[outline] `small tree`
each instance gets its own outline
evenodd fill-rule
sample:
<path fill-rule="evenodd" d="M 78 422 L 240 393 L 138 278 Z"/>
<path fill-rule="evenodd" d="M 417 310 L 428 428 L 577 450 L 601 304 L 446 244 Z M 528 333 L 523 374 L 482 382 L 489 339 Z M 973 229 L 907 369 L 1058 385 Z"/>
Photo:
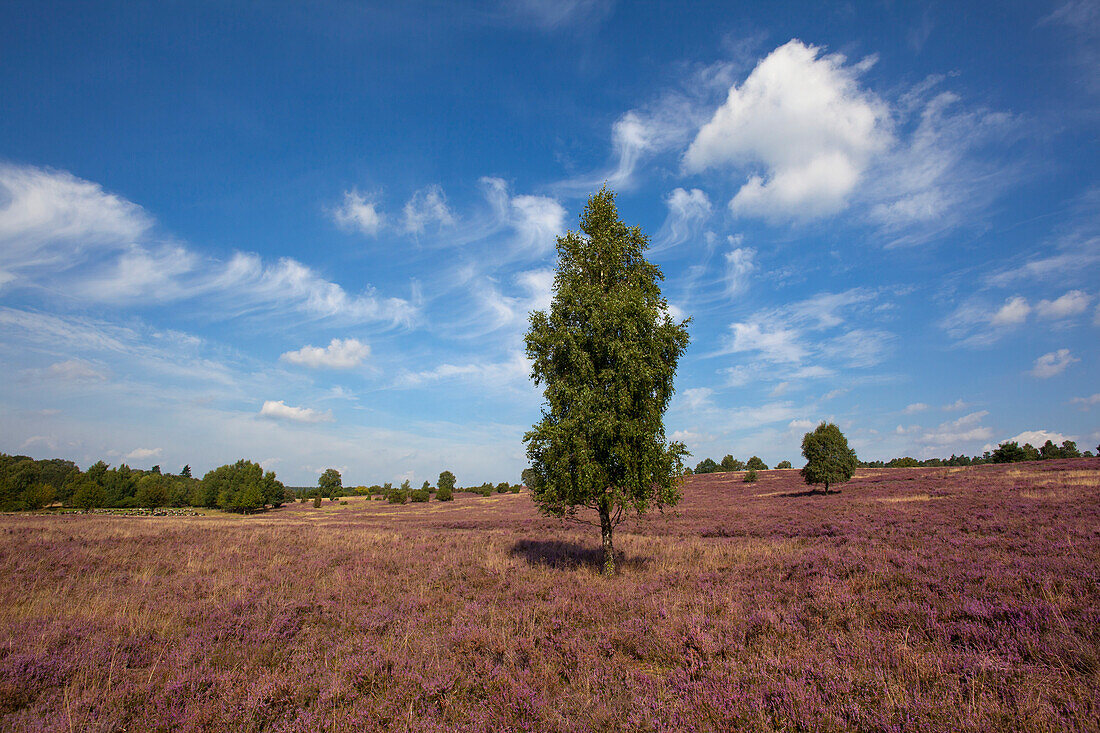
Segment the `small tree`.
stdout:
<path fill-rule="evenodd" d="M 783 460 L 776 464 L 775 469 L 791 469 L 793 464 L 788 460 Z"/>
<path fill-rule="evenodd" d="M 342 486 L 342 476 L 338 470 L 331 468 L 327 468 L 320 476 L 318 480 L 319 495 L 335 500 Z"/>
<path fill-rule="evenodd" d="M 768 468 L 766 464 L 759 457 L 754 455 L 749 459 L 745 465 L 745 467 L 751 470 L 767 470 Z"/>
<path fill-rule="evenodd" d="M 455 476 L 450 470 L 445 470 L 439 474 L 437 482 L 438 492 L 446 491 L 449 495 L 453 493 L 455 486 Z"/>
<path fill-rule="evenodd" d="M 707 474 L 717 472 L 720 470 L 719 464 L 709 457 L 698 463 L 695 469 L 695 474 Z"/>
<path fill-rule="evenodd" d="M 756 470 L 750 468 L 745 475 L 743 481 L 747 483 L 757 482 L 758 476 Z"/>
<path fill-rule="evenodd" d="M 638 227 L 629 227 L 619 219 L 614 194 L 605 187 L 589 199 L 580 220 L 581 232 L 569 232 L 557 240 L 558 262 L 550 310 L 533 312 L 525 342 L 535 384 L 544 386 L 545 407 L 541 420 L 525 436 L 528 457 L 538 476 L 531 495 L 542 513 L 577 520 L 577 509 L 588 508 L 597 514 L 602 537 L 604 574 L 616 571 L 612 529 L 632 510 L 641 514 L 651 506 L 660 508 L 678 503 L 682 458 L 687 453 L 682 443 L 666 441 L 662 418 L 674 391 L 673 382 L 677 364 L 688 343 L 687 321 L 674 323 L 660 291 L 661 271 L 644 257 L 649 241 Z"/>
<path fill-rule="evenodd" d="M 192 474 L 191 468 L 189 464 L 186 464 L 181 470 L 179 475 L 182 477 L 191 478 Z"/>
<path fill-rule="evenodd" d="M 830 485 L 850 480 L 859 462 L 855 453 L 849 446 L 846 438 L 835 424 L 822 421 L 813 432 L 805 434 L 802 443 L 802 452 L 807 461 L 800 473 L 807 484 L 824 484 L 824 493 L 828 494 Z"/>
<path fill-rule="evenodd" d="M 1026 460 L 1027 453 L 1016 441 L 1007 441 L 1000 444 L 992 452 L 991 459 L 993 463 L 1005 463 L 1018 462 Z"/>

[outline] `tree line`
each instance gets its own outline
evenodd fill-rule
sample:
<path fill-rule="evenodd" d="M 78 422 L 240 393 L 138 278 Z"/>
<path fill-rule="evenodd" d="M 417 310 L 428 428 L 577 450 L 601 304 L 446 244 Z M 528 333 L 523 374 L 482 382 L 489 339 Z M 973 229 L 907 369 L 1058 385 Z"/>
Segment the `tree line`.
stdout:
<path fill-rule="evenodd" d="M 757 456 L 752 456 L 746 461 L 741 461 L 728 454 L 719 463 L 710 458 L 706 458 L 698 463 L 694 470 L 689 467 L 684 468 L 684 475 L 717 473 L 724 472 L 752 470 L 752 471 L 769 470 L 767 464 Z M 787 469 L 792 468 L 791 462 L 786 459 L 776 464 L 775 469 Z"/>
<path fill-rule="evenodd" d="M 1068 459 L 1094 456 L 1091 450 L 1079 451 L 1075 441 L 1066 440 L 1059 446 L 1049 439 L 1038 449 L 1026 442 L 1021 446 L 1015 441 L 1005 441 L 992 451 L 986 451 L 980 456 L 952 455 L 948 458 L 933 458 L 921 460 L 906 456 L 885 461 L 861 461 L 858 466 L 866 468 L 955 467 L 976 465 L 1008 463 L 1056 459 Z M 1096 452 L 1100 455 L 1100 445 Z"/>
<path fill-rule="evenodd" d="M 134 469 L 125 464 L 112 468 L 102 459 L 83 472 L 73 461 L 58 459 L 37 460 L 23 455 L 0 454 L 0 511 L 38 510 L 51 505 L 87 510 L 99 508 L 131 508 L 192 507 L 214 508 L 232 512 L 249 513 L 280 506 L 294 497 L 271 471 L 266 471 L 258 464 L 244 459 L 213 469 L 201 479 L 193 478 L 190 465 L 185 465 L 178 474 L 164 474 L 158 465 L 148 470 Z"/>
<path fill-rule="evenodd" d="M 312 499 L 315 506 L 320 506 L 322 500 L 327 498 L 333 501 L 346 496 L 364 496 L 399 504 L 425 502 L 434 497 L 437 501 L 451 501 L 455 492 L 489 496 L 495 493 L 519 493 L 524 485 L 505 482 L 496 483 L 486 482 L 478 486 L 457 487 L 455 475 L 450 471 L 445 469 L 439 476 L 435 487 L 426 479 L 418 489 L 413 488 L 410 480 L 405 480 L 396 488 L 391 481 L 380 485 L 344 487 L 341 472 L 333 468 L 328 468 L 320 476 L 316 487 L 290 487 L 290 491 L 302 502 Z"/>

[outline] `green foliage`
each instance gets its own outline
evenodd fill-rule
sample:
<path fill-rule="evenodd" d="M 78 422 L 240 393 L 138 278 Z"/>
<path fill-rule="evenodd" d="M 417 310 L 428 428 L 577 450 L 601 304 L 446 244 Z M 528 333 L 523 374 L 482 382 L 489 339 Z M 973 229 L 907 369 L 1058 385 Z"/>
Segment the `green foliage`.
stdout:
<path fill-rule="evenodd" d="M 91 478 L 86 478 L 77 484 L 72 497 L 72 505 L 77 508 L 87 510 L 100 507 L 105 506 L 106 502 L 106 493 L 104 487 Z"/>
<path fill-rule="evenodd" d="M 745 467 L 748 469 L 757 471 L 762 470 L 767 470 L 768 466 L 757 456 L 754 455 L 746 462 Z"/>
<path fill-rule="evenodd" d="M 410 501 L 416 503 L 429 501 L 431 493 L 424 489 L 418 489 L 410 492 L 409 497 Z"/>
<path fill-rule="evenodd" d="M 514 484 L 509 487 L 509 492 L 513 494 L 517 494 L 521 492 L 522 485 L 518 484 Z"/>
<path fill-rule="evenodd" d="M 693 471 L 690 466 L 685 466 L 683 470 L 683 474 L 684 476 L 688 476 L 693 475 Z"/>
<path fill-rule="evenodd" d="M 722 460 L 720 464 L 720 470 L 725 472 L 745 470 L 746 464 L 735 458 L 731 455 L 726 455 Z"/>
<path fill-rule="evenodd" d="M 895 468 L 903 468 L 916 467 L 920 466 L 920 462 L 916 459 L 911 457 L 902 457 L 900 458 L 895 458 L 886 463 L 884 467 Z"/>
<path fill-rule="evenodd" d="M 182 477 L 192 478 L 192 473 L 190 465 L 186 464 L 181 470 L 179 475 Z"/>
<path fill-rule="evenodd" d="M 788 460 L 783 460 L 776 464 L 775 469 L 791 469 L 793 464 Z"/>
<path fill-rule="evenodd" d="M 501 494 L 509 492 L 511 488 L 509 482 L 502 482 L 497 484 L 495 488 L 496 492 Z"/>
<path fill-rule="evenodd" d="M 328 468 L 319 476 L 318 483 L 318 487 L 320 495 L 330 498 L 335 498 L 342 488 L 342 478 L 340 472 L 332 468 Z"/>
<path fill-rule="evenodd" d="M 72 495 L 74 482 L 80 477 L 79 469 L 70 461 L 58 459 L 35 460 L 27 456 L 0 454 L 0 511 L 11 511 L 41 508 L 58 499 L 65 500 Z"/>
<path fill-rule="evenodd" d="M 442 480 L 442 474 L 441 476 L 440 484 L 436 492 L 436 498 L 440 501 L 453 501 L 453 474 L 450 482 L 445 485 Z"/>
<path fill-rule="evenodd" d="M 168 488 L 171 480 L 161 474 L 152 472 L 140 478 L 138 482 L 135 498 L 138 505 L 149 509 L 165 506 L 168 502 Z"/>
<path fill-rule="evenodd" d="M 441 492 L 445 490 L 450 495 L 452 494 L 455 488 L 455 476 L 450 470 L 443 470 L 439 476 L 437 482 L 438 491 Z"/>
<path fill-rule="evenodd" d="M 408 495 L 406 491 L 402 489 L 391 490 L 388 495 L 388 501 L 392 504 L 403 504 L 407 503 Z"/>
<path fill-rule="evenodd" d="M 581 233 L 571 231 L 557 239 L 558 263 L 550 312 L 533 312 L 525 341 L 534 381 L 544 387 L 545 406 L 541 420 L 524 436 L 528 457 L 537 477 L 531 493 L 540 511 L 551 516 L 574 517 L 580 507 L 597 511 L 604 539 L 605 572 L 614 572 L 613 527 L 631 510 L 640 513 L 652 506 L 660 508 L 677 503 L 684 445 L 666 442 L 662 418 L 674 390 L 673 381 L 678 361 L 688 343 L 687 322 L 673 323 L 659 288 L 662 272 L 643 257 L 649 241 L 638 227 L 627 227 L 619 218 L 612 192 L 605 188 L 590 198 L 581 217 Z"/>
<path fill-rule="evenodd" d="M 313 498 L 312 504 L 314 508 L 319 508 L 322 506 L 322 502 L 323 498 L 320 493 L 316 493 Z"/>
<path fill-rule="evenodd" d="M 824 492 L 828 494 L 830 485 L 850 480 L 859 462 L 855 453 L 849 446 L 846 438 L 835 424 L 823 422 L 812 432 L 805 434 L 802 443 L 802 452 L 807 461 L 800 473 L 807 484 L 824 484 Z"/>
<path fill-rule="evenodd" d="M 425 480 L 421 486 L 421 490 L 427 492 L 431 493 L 432 491 L 429 481 Z"/>
<path fill-rule="evenodd" d="M 1027 460 L 1028 453 L 1015 441 L 1007 441 L 998 445 L 992 454 L 992 463 L 1004 463 L 1019 462 Z"/>
<path fill-rule="evenodd" d="M 719 464 L 710 458 L 706 458 L 697 465 L 694 471 L 695 474 L 706 474 L 718 472 L 722 470 Z"/>
<path fill-rule="evenodd" d="M 407 479 L 401 483 L 401 490 L 407 492 L 411 490 L 411 481 Z"/>
<path fill-rule="evenodd" d="M 530 489 L 534 489 L 539 480 L 538 472 L 529 467 L 523 470 L 521 474 L 521 478 L 522 484 Z"/>
<path fill-rule="evenodd" d="M 224 465 L 206 474 L 202 480 L 202 492 L 204 499 L 214 496 L 215 506 L 226 511 L 248 513 L 258 511 L 269 505 L 276 507 L 281 506 L 285 498 L 285 486 L 277 480 L 274 472 L 265 472 L 259 464 L 243 459 L 232 465 Z"/>
<path fill-rule="evenodd" d="M 746 483 L 750 483 L 755 482 L 759 479 L 756 470 L 757 469 L 750 468 L 745 475 L 743 481 Z"/>

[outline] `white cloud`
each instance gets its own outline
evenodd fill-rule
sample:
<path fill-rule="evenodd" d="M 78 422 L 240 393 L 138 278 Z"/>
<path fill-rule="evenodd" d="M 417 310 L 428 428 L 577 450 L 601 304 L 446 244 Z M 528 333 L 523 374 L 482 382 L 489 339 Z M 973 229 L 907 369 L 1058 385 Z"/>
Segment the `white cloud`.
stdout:
<path fill-rule="evenodd" d="M 95 249 L 125 247 L 145 236 L 154 223 L 141 207 L 115 194 L 107 192 L 98 184 L 78 178 L 67 172 L 32 167 L 0 164 L 0 203 L 0 227 L 0 263 L 8 267 L 72 267 L 74 260 Z"/>
<path fill-rule="evenodd" d="M 264 417 L 307 423 L 332 422 L 333 418 L 331 411 L 323 412 L 310 408 L 286 405 L 283 400 L 275 401 L 268 400 L 264 402 L 259 414 Z"/>
<path fill-rule="evenodd" d="M 668 214 L 658 239 L 661 244 L 656 249 L 675 246 L 688 241 L 698 234 L 700 227 L 711 216 L 712 206 L 707 194 L 698 188 L 689 191 L 683 188 L 676 188 L 665 198 Z"/>
<path fill-rule="evenodd" d="M 961 450 L 963 445 L 977 441 L 988 440 L 993 434 L 992 429 L 980 424 L 984 418 L 989 415 L 988 411 L 979 411 L 962 416 L 955 420 L 944 422 L 935 428 L 919 431 L 918 441 L 928 449 L 945 448 L 958 446 Z"/>
<path fill-rule="evenodd" d="M 905 414 L 913 414 L 925 411 L 929 409 L 929 405 L 924 403 L 913 403 L 906 406 L 902 412 Z"/>
<path fill-rule="evenodd" d="M 997 445 L 1006 442 L 1015 442 L 1020 445 L 1029 444 L 1037 448 L 1043 446 L 1047 440 L 1052 441 L 1055 445 L 1059 445 L 1067 440 L 1073 440 L 1072 437 L 1056 432 L 1044 430 L 1031 430 L 1022 432 L 1012 437 L 997 442 Z M 991 450 L 995 445 L 991 444 L 986 447 L 986 450 Z"/>
<path fill-rule="evenodd" d="M 957 411 L 960 410 L 965 409 L 970 406 L 970 403 L 965 402 L 961 398 L 952 403 L 943 405 L 940 409 L 945 412 Z"/>
<path fill-rule="evenodd" d="M 1080 360 L 1071 355 L 1070 350 L 1062 348 L 1056 351 L 1045 354 L 1037 358 L 1032 369 L 1029 373 L 1038 378 L 1049 378 L 1057 375 L 1061 373 L 1071 364 Z"/>
<path fill-rule="evenodd" d="M 505 226 L 514 230 L 517 236 L 512 245 L 514 253 L 528 257 L 540 257 L 553 249 L 557 238 L 565 229 L 566 210 L 558 201 L 550 197 L 527 195 L 510 196 L 506 182 L 500 178 L 484 177 L 480 180 L 485 189 L 486 197 L 494 212 L 495 226 Z M 478 237 L 484 236 L 484 232 L 479 232 Z"/>
<path fill-rule="evenodd" d="M 696 411 L 710 406 L 713 392 L 710 388 L 700 387 L 683 390 L 679 392 L 680 400 L 688 410 Z"/>
<path fill-rule="evenodd" d="M 160 456 L 163 452 L 162 448 L 135 448 L 135 449 L 125 454 L 124 458 L 131 460 L 142 460 Z"/>
<path fill-rule="evenodd" d="M 516 275 L 516 282 L 528 293 L 528 311 L 535 310 L 548 311 L 552 303 L 553 293 L 553 286 L 555 281 L 556 271 L 549 269 L 539 269 L 521 272 Z"/>
<path fill-rule="evenodd" d="M 788 426 L 788 431 L 793 433 L 809 431 L 815 427 L 812 421 L 807 419 L 796 419 L 791 421 Z"/>
<path fill-rule="evenodd" d="M 281 360 L 294 364 L 314 368 L 349 369 L 360 365 L 370 354 L 370 346 L 353 338 L 345 339 L 333 338 L 327 347 L 319 347 L 308 345 L 296 351 L 289 351 L 281 355 Z"/>
<path fill-rule="evenodd" d="M 416 192 L 406 203 L 403 210 L 404 218 L 403 224 L 405 231 L 415 234 L 423 233 L 427 226 L 434 224 L 440 227 L 453 226 L 455 222 L 455 217 L 447 205 L 446 198 L 442 188 L 437 185 L 432 185 Z"/>
<path fill-rule="evenodd" d="M 443 363 L 429 370 L 403 373 L 397 380 L 397 387 L 415 387 L 436 382 L 455 381 L 470 383 L 489 389 L 497 389 L 514 390 L 518 388 L 531 387 L 529 377 L 531 365 L 522 351 L 516 350 L 511 353 L 506 360 L 499 362 L 486 361 L 457 364 Z"/>
<path fill-rule="evenodd" d="M 1088 397 L 1075 397 L 1070 400 L 1070 404 L 1079 405 L 1083 410 L 1100 404 L 1100 393 L 1095 393 Z"/>
<path fill-rule="evenodd" d="M 506 18 L 523 25 L 531 25 L 545 31 L 555 30 L 565 26 L 581 23 L 591 24 L 599 22 L 610 14 L 615 4 L 614 0 L 502 0 L 500 7 Z"/>
<path fill-rule="evenodd" d="M 1042 299 L 1036 306 L 1035 310 L 1040 317 L 1053 319 L 1066 317 L 1079 314 L 1086 311 L 1091 300 L 1091 296 L 1081 290 L 1071 290 L 1053 301 Z"/>
<path fill-rule="evenodd" d="M 755 256 L 756 250 L 749 247 L 737 247 L 725 254 L 726 266 L 725 278 L 726 282 L 726 296 L 731 297 L 744 291 L 748 284 L 749 275 L 756 270 Z M 740 237 L 730 237 L 731 244 L 742 242 Z"/>
<path fill-rule="evenodd" d="M 729 348 L 733 352 L 758 351 L 764 359 L 774 362 L 798 363 L 806 356 L 806 350 L 798 341 L 798 333 L 792 329 L 776 328 L 768 330 L 759 323 L 753 322 L 739 322 L 731 325 L 732 337 Z"/>
<path fill-rule="evenodd" d="M 923 104 L 915 130 L 876 160 L 868 172 L 868 181 L 863 198 L 869 206 L 868 217 L 888 240 L 887 246 L 916 245 L 932 240 L 957 227 L 980 224 L 984 212 L 1002 190 L 1019 178 L 1019 163 L 995 163 L 979 154 L 982 149 L 994 143 L 1003 143 L 1018 134 L 1019 122 L 1010 115 L 986 110 L 958 110 L 959 96 L 949 92 L 938 93 L 924 104 L 921 99 L 944 78 L 936 77 L 925 80 L 903 97 L 895 115 L 903 122 L 911 108 Z"/>
<path fill-rule="evenodd" d="M 826 342 L 823 348 L 824 354 L 853 368 L 867 368 L 880 364 L 890 353 L 895 336 L 891 332 L 869 329 L 853 329 Z"/>
<path fill-rule="evenodd" d="M 102 368 L 83 360 L 76 358 L 54 363 L 46 368 L 24 370 L 24 379 L 55 380 L 65 382 L 104 382 L 108 381 L 108 375 Z"/>
<path fill-rule="evenodd" d="M 369 200 L 355 189 L 344 193 L 343 203 L 332 212 L 335 222 L 341 227 L 348 230 L 354 230 L 366 235 L 376 236 L 383 223 L 383 214 L 378 210 L 376 202 Z"/>
<path fill-rule="evenodd" d="M 886 148 L 890 141 L 888 106 L 859 85 L 858 78 L 871 62 L 849 66 L 842 54 L 820 55 L 821 49 L 793 39 L 761 60 L 741 86 L 731 86 L 727 100 L 700 130 L 684 156 L 684 167 L 689 173 L 729 165 L 744 170 L 763 165 L 764 175 L 752 174 L 729 204 L 736 215 L 761 216 L 772 219 L 808 219 L 835 214 L 844 208 L 873 156 Z"/>
<path fill-rule="evenodd" d="M 1025 299 L 1019 296 L 1015 296 L 1007 300 L 1003 306 L 994 313 L 992 315 L 989 320 L 990 324 L 997 327 L 1017 325 L 1023 323 L 1031 312 L 1031 308 Z"/>

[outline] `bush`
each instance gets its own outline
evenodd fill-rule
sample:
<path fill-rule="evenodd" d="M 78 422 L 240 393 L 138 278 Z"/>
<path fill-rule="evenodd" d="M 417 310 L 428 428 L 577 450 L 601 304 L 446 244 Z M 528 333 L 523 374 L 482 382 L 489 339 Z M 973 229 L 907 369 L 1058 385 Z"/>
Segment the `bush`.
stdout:
<path fill-rule="evenodd" d="M 320 508 L 322 504 L 322 497 L 319 493 L 314 496 L 313 501 L 313 508 Z"/>
<path fill-rule="evenodd" d="M 753 455 L 745 464 L 745 468 L 752 470 L 767 470 L 768 466 L 757 456 Z"/>
<path fill-rule="evenodd" d="M 418 489 L 411 492 L 409 496 L 410 501 L 415 503 L 426 502 L 430 499 L 430 492 L 424 489 Z"/>
<path fill-rule="evenodd" d="M 758 479 L 756 469 L 749 469 L 745 475 L 743 481 L 749 483 L 756 482 Z"/>
<path fill-rule="evenodd" d="M 500 482 L 495 488 L 496 493 L 500 493 L 501 494 L 509 492 L 511 487 L 508 482 Z"/>
<path fill-rule="evenodd" d="M 515 484 L 510 487 L 510 493 L 515 494 L 519 494 L 522 487 L 520 484 Z"/>
<path fill-rule="evenodd" d="M 404 491 L 399 489 L 397 490 L 393 490 L 389 493 L 388 500 L 390 504 L 405 504 L 408 500 L 408 494 Z"/>
<path fill-rule="evenodd" d="M 442 501 L 453 501 L 453 495 L 452 486 L 448 485 L 442 485 L 442 481 L 436 493 L 437 500 Z"/>
<path fill-rule="evenodd" d="M 793 464 L 788 460 L 783 460 L 776 464 L 775 469 L 791 469 Z"/>

